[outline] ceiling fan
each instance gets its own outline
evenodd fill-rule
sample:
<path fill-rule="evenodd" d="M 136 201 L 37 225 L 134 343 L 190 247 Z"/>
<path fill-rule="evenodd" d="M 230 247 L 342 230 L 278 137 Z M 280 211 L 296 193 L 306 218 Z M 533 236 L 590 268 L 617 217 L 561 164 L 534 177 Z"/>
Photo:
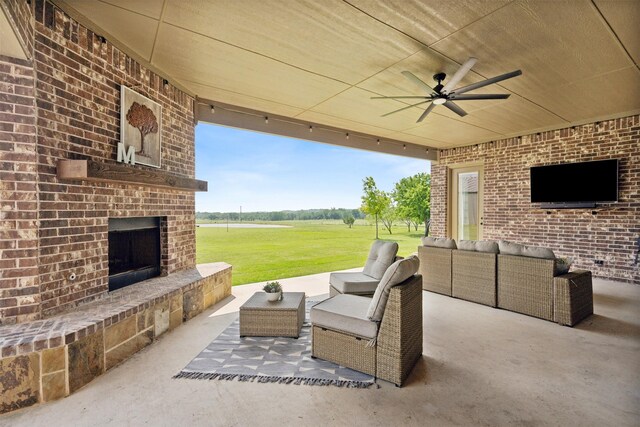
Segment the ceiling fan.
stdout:
<path fill-rule="evenodd" d="M 446 84 L 442 84 L 446 77 L 445 73 L 438 73 L 433 76 L 434 80 L 438 83 L 435 87 L 431 87 L 409 71 L 401 71 L 404 76 L 427 92 L 427 96 L 378 96 L 370 98 L 372 99 L 422 99 L 422 101 L 390 112 L 381 116 L 384 117 L 426 103 L 431 103 L 425 110 L 418 119 L 417 123 L 422 122 L 427 115 L 431 112 L 436 105 L 442 105 L 446 107 L 457 114 L 462 117 L 468 114 L 465 111 L 452 101 L 479 100 L 504 99 L 508 98 L 511 94 L 469 94 L 465 95 L 464 93 L 486 86 L 521 75 L 521 70 L 517 70 L 462 87 L 457 89 L 453 89 L 464 77 L 471 69 L 478 59 L 470 57 L 457 71 L 453 76 Z"/>

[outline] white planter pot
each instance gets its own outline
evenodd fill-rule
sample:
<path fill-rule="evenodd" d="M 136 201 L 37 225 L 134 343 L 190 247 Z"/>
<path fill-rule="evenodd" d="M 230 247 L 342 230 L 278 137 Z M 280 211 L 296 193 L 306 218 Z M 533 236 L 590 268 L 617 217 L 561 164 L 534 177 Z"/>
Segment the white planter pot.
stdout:
<path fill-rule="evenodd" d="M 268 302 L 269 301 L 272 302 L 278 301 L 281 297 L 282 292 L 277 292 L 275 293 L 266 293 Z"/>

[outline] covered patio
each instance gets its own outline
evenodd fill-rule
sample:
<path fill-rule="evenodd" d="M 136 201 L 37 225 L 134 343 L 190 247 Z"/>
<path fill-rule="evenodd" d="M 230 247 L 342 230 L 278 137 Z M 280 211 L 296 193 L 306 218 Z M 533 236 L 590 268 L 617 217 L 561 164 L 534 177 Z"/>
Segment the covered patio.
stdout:
<path fill-rule="evenodd" d="M 428 292 L 423 294 L 424 328 L 424 353 L 404 386 L 400 388 L 379 380 L 380 387 L 365 390 L 227 381 L 174 380 L 170 379 L 238 316 L 237 308 L 263 284 L 234 286 L 233 295 L 138 353 L 129 360 L 67 398 L 2 416 L 2 422 L 15 426 L 45 426 L 56 420 L 56 425 L 173 425 L 177 422 L 194 425 L 368 425 L 373 418 L 378 425 L 550 425 L 613 426 L 634 425 L 638 419 L 637 397 L 640 381 L 637 375 L 640 316 L 640 289 L 634 285 L 595 279 L 594 284 L 594 314 L 574 328 L 560 327 L 553 323 Z M 328 273 L 281 280 L 288 291 L 305 291 L 311 300 L 327 297 Z"/>
<path fill-rule="evenodd" d="M 640 420 L 640 264 L 640 47 L 637 36 L 640 8 L 638 1 L 386 1 L 378 0 L 238 2 L 81 0 L 0 0 L 0 327 L 0 425 L 188 424 L 241 425 L 323 424 L 350 425 L 637 425 Z M 574 328 L 421 290 L 423 353 L 402 388 L 383 381 L 367 389 L 172 378 L 238 317 L 238 309 L 262 284 L 231 288 L 232 267 L 224 262 L 195 266 L 195 191 L 216 191 L 216 184 L 198 180 L 195 165 L 195 127 L 200 121 L 313 141 L 431 161 L 431 234 L 439 239 L 508 241 L 553 249 L 554 256 L 573 259 L 573 268 L 593 281 L 593 312 Z M 615 196 L 572 206 L 542 203 L 532 197 L 531 168 L 607 160 L 615 162 Z M 328 297 L 329 273 L 283 280 L 286 291 L 304 291 L 310 300 Z M 475 99 L 454 102 L 455 90 L 478 86 Z M 511 71 L 512 76 L 484 86 L 482 82 Z M 572 187 L 561 180 L 552 183 L 570 195 Z"/>

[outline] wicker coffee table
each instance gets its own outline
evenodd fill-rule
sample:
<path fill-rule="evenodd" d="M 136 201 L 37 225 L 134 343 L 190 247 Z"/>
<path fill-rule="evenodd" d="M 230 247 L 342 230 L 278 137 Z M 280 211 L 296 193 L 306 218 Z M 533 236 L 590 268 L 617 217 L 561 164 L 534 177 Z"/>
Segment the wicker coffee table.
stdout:
<path fill-rule="evenodd" d="M 294 337 L 298 339 L 305 316 L 305 292 L 284 292 L 281 301 L 269 302 L 266 297 L 266 293 L 262 292 L 257 292 L 240 307 L 240 336 L 271 336 Z"/>

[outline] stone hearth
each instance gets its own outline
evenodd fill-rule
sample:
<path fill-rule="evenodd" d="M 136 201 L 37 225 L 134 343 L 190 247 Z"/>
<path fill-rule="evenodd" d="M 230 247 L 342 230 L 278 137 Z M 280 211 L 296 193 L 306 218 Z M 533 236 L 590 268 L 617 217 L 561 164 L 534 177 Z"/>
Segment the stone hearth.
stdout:
<path fill-rule="evenodd" d="M 204 264 L 169 276 L 150 279 L 110 293 L 107 298 L 81 306 L 69 312 L 41 320 L 0 327 L 0 375 L 2 379 L 0 413 L 7 412 L 39 402 L 55 400 L 69 395 L 151 343 L 161 335 L 200 313 L 206 308 L 226 298 L 231 292 L 231 266 L 224 263 Z"/>

